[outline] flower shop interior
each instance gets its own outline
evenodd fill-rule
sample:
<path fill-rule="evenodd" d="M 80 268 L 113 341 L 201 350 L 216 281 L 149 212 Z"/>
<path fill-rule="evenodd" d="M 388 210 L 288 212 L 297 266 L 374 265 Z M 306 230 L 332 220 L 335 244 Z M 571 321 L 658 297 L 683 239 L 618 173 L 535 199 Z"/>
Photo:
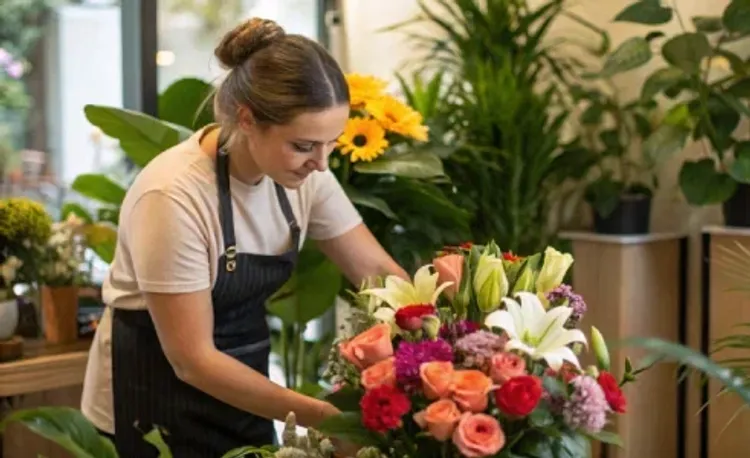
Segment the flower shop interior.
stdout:
<path fill-rule="evenodd" d="M 531 291 L 550 305 L 562 294 L 586 340 L 572 343 L 582 375 L 610 371 L 620 382 L 628 406 L 613 407 L 602 431 L 590 435 L 581 451 L 519 451 L 504 420 L 505 446 L 479 453 L 454 435 L 455 455 L 444 449 L 439 456 L 615 458 L 750 458 L 750 388 L 750 200 L 750 1 L 731 0 L 0 0 L 0 458 L 116 457 L 113 451 L 91 443 L 93 427 L 79 413 L 90 345 L 105 307 L 100 290 L 114 258 L 121 203 L 136 175 L 157 155 L 213 121 L 212 92 L 226 74 L 213 55 L 215 46 L 242 18 L 263 17 L 326 46 L 346 74 L 353 106 L 350 121 L 327 163 L 374 236 L 418 284 L 420 268 L 437 269 L 439 256 L 454 249 L 498 260 L 499 265 L 479 259 L 473 283 L 456 279 L 490 318 L 516 291 Z M 312 242 L 305 242 L 292 278 L 265 304 L 271 333 L 270 379 L 279 384 L 320 400 L 337 391 L 329 376 L 332 349 L 340 343 L 358 303 L 356 289 Z M 552 262 L 565 264 L 553 289 L 541 290 L 541 279 Z M 543 347 L 532 331 L 516 336 L 520 350 Z M 387 98 L 381 117 L 354 104 Z M 546 431 L 540 414 L 519 421 L 538 433 Z M 528 267 L 539 253 L 545 261 L 541 271 Z M 504 409 L 499 394 L 487 409 Z M 319 451 L 290 456 L 329 456 Z M 280 438 L 286 425 L 274 422 Z M 426 319 L 416 326 L 429 334 Z"/>

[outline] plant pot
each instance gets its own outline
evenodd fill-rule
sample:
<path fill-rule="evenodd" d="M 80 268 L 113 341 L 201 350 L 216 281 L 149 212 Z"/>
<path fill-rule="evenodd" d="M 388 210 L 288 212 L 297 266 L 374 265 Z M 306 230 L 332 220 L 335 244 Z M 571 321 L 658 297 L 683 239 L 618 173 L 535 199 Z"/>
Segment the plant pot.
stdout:
<path fill-rule="evenodd" d="M 14 336 L 18 322 L 18 304 L 15 298 L 0 301 L 0 341 L 8 340 Z"/>
<path fill-rule="evenodd" d="M 594 227 L 596 232 L 602 234 L 632 235 L 639 234 L 645 234 L 649 232 L 652 197 L 641 194 L 634 195 L 622 195 L 614 210 L 608 215 L 604 217 L 594 211 Z"/>
<path fill-rule="evenodd" d="M 41 289 L 41 296 L 43 328 L 46 340 L 52 343 L 59 344 L 75 342 L 78 338 L 78 286 L 53 287 L 44 285 Z"/>
<path fill-rule="evenodd" d="M 750 185 L 742 183 L 738 183 L 736 191 L 728 200 L 723 203 L 723 210 L 726 226 L 739 227 L 750 227 Z"/>

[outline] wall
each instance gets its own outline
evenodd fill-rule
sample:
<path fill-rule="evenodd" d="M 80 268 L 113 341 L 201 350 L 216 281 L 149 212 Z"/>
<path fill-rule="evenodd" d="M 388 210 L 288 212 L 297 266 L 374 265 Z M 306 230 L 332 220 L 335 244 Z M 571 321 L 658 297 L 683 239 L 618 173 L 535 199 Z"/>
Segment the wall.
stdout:
<path fill-rule="evenodd" d="M 405 62 L 417 56 L 415 50 L 406 43 L 404 37 L 394 32 L 384 34 L 376 31 L 380 28 L 412 18 L 418 13 L 416 0 L 379 0 L 374 2 L 361 0 L 342 0 L 343 5 L 347 43 L 346 61 L 348 70 L 372 74 L 391 80 L 392 74 L 403 69 Z M 688 337 L 690 345 L 698 348 L 700 324 L 700 229 L 705 225 L 723 223 L 719 206 L 699 208 L 689 206 L 681 195 L 677 183 L 677 176 L 681 162 L 684 158 L 697 157 L 704 153 L 702 145 L 688 145 L 682 156 L 675 158 L 666 165 L 660 173 L 660 187 L 655 198 L 652 214 L 652 230 L 659 231 L 689 233 L 691 238 L 688 285 Z M 609 0 L 605 2 L 592 0 L 579 0 L 571 9 L 593 23 L 608 30 L 611 35 L 613 48 L 625 39 L 634 35 L 644 33 L 645 27 L 627 23 L 613 23 L 612 18 L 631 0 Z M 675 0 L 686 27 L 692 28 L 691 17 L 698 15 L 720 15 L 730 0 Z M 656 58 L 648 67 L 622 75 L 614 81 L 625 97 L 637 95 L 645 78 L 652 69 L 662 64 Z M 699 408 L 698 396 L 692 396 L 688 408 L 688 458 L 697 457 L 698 435 L 697 413 Z M 572 23 L 561 20 L 554 26 L 552 34 L 581 34 Z M 680 31 L 678 22 L 674 21 L 661 29 L 668 35 Z M 544 0 L 530 0 L 531 6 L 543 4 Z M 695 384 L 691 391 L 697 393 Z M 580 35 L 576 38 L 587 39 Z"/>

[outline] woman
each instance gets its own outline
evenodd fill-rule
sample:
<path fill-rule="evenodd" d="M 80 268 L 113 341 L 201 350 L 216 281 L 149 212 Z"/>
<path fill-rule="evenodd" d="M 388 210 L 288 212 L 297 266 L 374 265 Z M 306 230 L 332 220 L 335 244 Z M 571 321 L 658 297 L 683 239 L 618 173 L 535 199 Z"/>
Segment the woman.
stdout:
<path fill-rule="evenodd" d="M 301 424 L 313 427 L 338 410 L 330 404 L 280 387 L 268 379 L 269 338 L 264 303 L 291 276 L 303 238 L 310 237 L 355 285 L 371 275 L 394 274 L 407 276 L 375 240 L 327 166 L 328 157 L 350 114 L 347 83 L 337 63 L 320 45 L 302 36 L 288 35 L 272 21 L 253 19 L 228 32 L 214 53 L 230 72 L 216 92 L 215 107 L 220 124 L 206 127 L 187 140 L 156 157 L 137 177 L 122 204 L 116 255 L 102 293 L 108 306 L 92 345 L 81 410 L 102 431 L 113 435 L 121 457 L 156 457 L 156 450 L 142 438 L 155 425 L 168 431 L 166 439 L 176 457 L 219 457 L 230 449 L 244 445 L 262 445 L 274 442 L 272 419 L 282 420 L 293 410 Z"/>

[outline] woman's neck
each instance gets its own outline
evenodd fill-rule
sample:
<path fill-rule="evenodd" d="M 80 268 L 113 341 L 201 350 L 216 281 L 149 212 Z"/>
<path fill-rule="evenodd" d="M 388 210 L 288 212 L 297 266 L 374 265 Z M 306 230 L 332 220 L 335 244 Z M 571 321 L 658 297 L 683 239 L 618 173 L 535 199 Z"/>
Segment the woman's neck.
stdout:
<path fill-rule="evenodd" d="M 259 183 L 264 176 L 250 154 L 246 140 L 242 137 L 235 137 L 228 141 L 225 147 L 226 151 L 229 156 L 229 173 L 236 179 L 248 185 L 255 185 Z M 219 140 L 221 128 L 214 128 L 203 136 L 200 143 L 203 151 L 215 158 L 219 148 Z"/>

